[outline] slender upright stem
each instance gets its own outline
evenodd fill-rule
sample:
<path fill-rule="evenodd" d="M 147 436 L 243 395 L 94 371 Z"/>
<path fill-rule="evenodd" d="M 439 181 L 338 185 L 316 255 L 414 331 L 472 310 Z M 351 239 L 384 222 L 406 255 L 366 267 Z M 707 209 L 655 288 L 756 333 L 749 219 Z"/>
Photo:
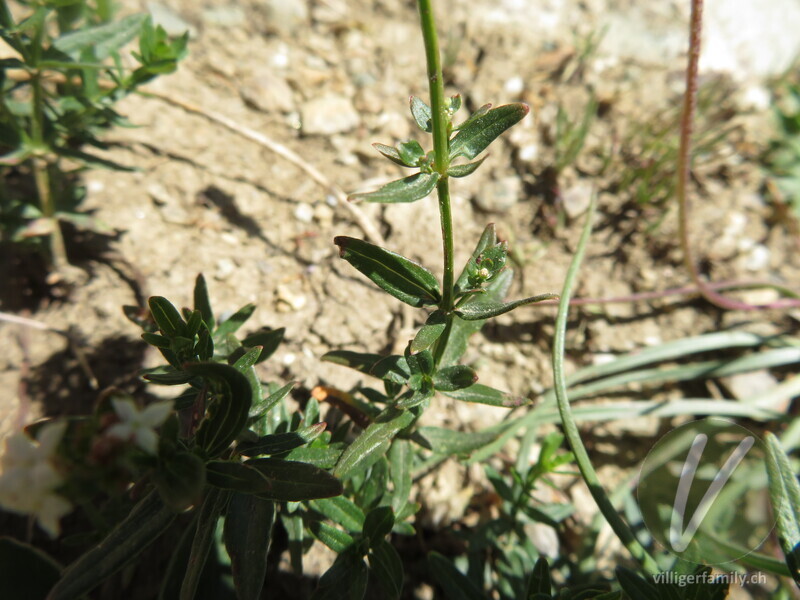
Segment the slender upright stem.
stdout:
<path fill-rule="evenodd" d="M 441 176 L 437 188 L 443 244 L 444 266 L 442 309 L 449 313 L 453 307 L 454 270 L 453 265 L 453 232 L 448 179 L 446 173 L 449 166 L 449 116 L 445 105 L 442 69 L 435 23 L 430 0 L 418 0 L 418 5 L 426 54 L 432 116 L 432 132 L 433 136 L 435 169 Z"/>
<path fill-rule="evenodd" d="M 43 216 L 53 222 L 53 229 L 49 237 L 51 256 L 55 270 L 61 270 L 68 262 L 65 245 L 60 225 L 55 217 L 56 208 L 52 193 L 52 187 L 50 179 L 49 166 L 47 160 L 41 156 L 35 156 L 31 162 L 32 169 Z M 41 74 L 37 72 L 31 80 L 32 97 L 31 139 L 39 154 L 45 151 L 44 133 L 44 94 L 41 81 Z"/>
<path fill-rule="evenodd" d="M 689 224 L 688 189 L 691 170 L 691 141 L 694 115 L 696 111 L 698 83 L 698 67 L 702 37 L 702 24 L 703 0 L 692 0 L 691 4 L 689 52 L 686 73 L 686 85 L 680 129 L 680 142 L 677 167 L 678 175 L 676 192 L 679 210 L 679 230 L 680 242 L 685 265 L 697 289 L 707 301 L 721 308 L 731 310 L 757 310 L 771 308 L 792 308 L 800 306 L 799 300 L 786 298 L 763 305 L 753 305 L 726 297 L 716 291 L 711 284 L 702 279 L 695 263 L 690 241 Z"/>
<path fill-rule="evenodd" d="M 648 574 L 652 575 L 659 571 L 657 563 L 640 543 L 629 526 L 617 512 L 601 485 L 581 438 L 576 422 L 572 414 L 567 394 L 564 364 L 566 325 L 572 288 L 591 233 L 591 226 L 595 209 L 595 200 L 592 199 L 578 247 L 568 270 L 562 292 L 555 327 L 553 350 L 554 387 L 563 430 L 575 456 L 576 463 L 586 484 L 598 507 L 616 535 Z"/>

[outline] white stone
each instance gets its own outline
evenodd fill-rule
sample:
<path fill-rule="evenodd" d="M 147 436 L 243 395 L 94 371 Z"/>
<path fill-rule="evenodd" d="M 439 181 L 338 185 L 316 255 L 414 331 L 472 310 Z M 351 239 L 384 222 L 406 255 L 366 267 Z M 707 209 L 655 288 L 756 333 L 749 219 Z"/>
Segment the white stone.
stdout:
<path fill-rule="evenodd" d="M 304 134 L 312 134 L 329 135 L 337 133 L 344 133 L 352 130 L 360 124 L 360 118 L 349 99 L 338 95 L 331 94 L 310 100 L 301 107 L 301 129 Z"/>
<path fill-rule="evenodd" d="M 590 205 L 593 191 L 593 186 L 587 182 L 579 182 L 563 192 L 562 197 L 562 204 L 567 215 L 572 219 L 576 218 L 585 212 Z"/>
<path fill-rule="evenodd" d="M 294 215 L 297 220 L 303 223 L 310 223 L 313 219 L 314 215 L 314 211 L 313 207 L 309 204 L 305 203 L 299 203 L 294 211 Z"/>
<path fill-rule="evenodd" d="M 769 263 L 770 257 L 770 252 L 768 248 L 762 244 L 755 244 L 750 250 L 745 260 L 744 267 L 751 271 L 760 271 L 766 269 Z"/>

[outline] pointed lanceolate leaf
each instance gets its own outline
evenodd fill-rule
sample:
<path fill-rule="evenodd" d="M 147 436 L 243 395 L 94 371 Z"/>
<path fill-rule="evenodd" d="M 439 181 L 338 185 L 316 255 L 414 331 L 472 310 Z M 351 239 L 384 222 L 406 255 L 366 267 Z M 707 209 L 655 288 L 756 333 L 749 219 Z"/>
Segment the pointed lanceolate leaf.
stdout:
<path fill-rule="evenodd" d="M 405 162 L 400 155 L 399 150 L 395 147 L 373 142 L 372 146 L 385 157 L 397 164 L 404 167 L 413 167 L 415 164 L 410 165 Z"/>
<path fill-rule="evenodd" d="M 527 592 L 528 600 L 535 600 L 538 596 L 546 598 L 550 598 L 552 591 L 552 586 L 549 565 L 545 557 L 539 557 L 536 563 L 529 579 Z"/>
<path fill-rule="evenodd" d="M 435 581 L 440 585 L 444 592 L 446 600 L 485 600 L 484 595 L 467 576 L 460 572 L 452 562 L 442 555 L 436 552 L 428 552 L 428 568 Z"/>
<path fill-rule="evenodd" d="M 309 526 L 311 533 L 320 541 L 338 554 L 342 553 L 354 543 L 354 538 L 340 529 L 324 522 L 316 521 L 312 521 Z"/>
<path fill-rule="evenodd" d="M 410 102 L 410 108 L 413 117 L 419 128 L 428 133 L 432 133 L 432 112 L 430 107 L 423 101 L 417 97 L 411 95 Z"/>
<path fill-rule="evenodd" d="M 529 111 L 529 107 L 523 104 L 517 103 L 502 106 L 489 110 L 486 114 L 471 120 L 460 128 L 458 132 L 452 139 L 450 143 L 450 156 L 451 160 L 458 156 L 462 156 L 468 159 L 473 159 L 489 146 L 495 139 L 509 128 L 521 120 Z"/>
<path fill-rule="evenodd" d="M 450 367 L 445 367 L 436 372 L 433 377 L 433 383 L 436 390 L 447 392 L 452 392 L 470 387 L 477 381 L 478 377 L 474 369 L 466 365 L 455 365 Z"/>
<path fill-rule="evenodd" d="M 457 165 L 452 165 L 448 168 L 447 173 L 448 176 L 458 178 L 465 177 L 475 172 L 481 165 L 488 156 L 488 154 L 477 161 L 469 163 Z"/>
<path fill-rule="evenodd" d="M 370 547 L 374 547 L 388 535 L 392 530 L 395 521 L 395 517 L 392 508 L 388 506 L 380 506 L 370 510 L 365 519 L 363 529 L 363 536 L 369 541 Z"/>
<path fill-rule="evenodd" d="M 453 391 L 449 391 L 443 392 L 448 396 L 464 402 L 476 403 L 511 408 L 524 404 L 524 399 L 482 384 L 475 383 L 467 387 Z"/>
<path fill-rule="evenodd" d="M 203 275 L 199 274 L 196 279 L 193 295 L 194 301 L 194 306 L 195 310 L 199 310 L 205 323 L 212 332 L 215 327 L 215 321 L 213 312 L 211 307 L 207 285 Z"/>
<path fill-rule="evenodd" d="M 397 433 L 413 422 L 414 416 L 411 412 L 390 407 L 383 411 L 374 422 L 367 427 L 345 451 L 342 455 L 334 470 L 334 475 L 341 478 L 345 478 L 360 469 L 364 469 L 373 464 L 385 454 L 392 440 Z"/>
<path fill-rule="evenodd" d="M 400 255 L 365 241 L 344 236 L 334 237 L 334 243 L 339 246 L 341 256 L 377 285 L 399 300 L 416 307 L 439 303 L 441 296 L 437 279 L 430 271 L 418 264 Z"/>
<path fill-rule="evenodd" d="M 266 478 L 270 485 L 268 491 L 259 493 L 259 497 L 285 502 L 290 501 L 300 501 L 338 496 L 343 490 L 341 482 L 326 471 L 315 466 L 308 464 L 274 458 L 258 458 L 248 460 L 245 464 L 256 469 Z"/>
<path fill-rule="evenodd" d="M 443 311 L 437 310 L 432 313 L 427 320 L 424 326 L 418 331 L 410 346 L 411 353 L 418 353 L 431 347 L 441 335 L 444 331 L 446 324 L 446 318 Z"/>
<path fill-rule="evenodd" d="M 368 557 L 371 571 L 385 593 L 382 597 L 388 600 L 399 600 L 403 586 L 403 565 L 396 549 L 387 541 L 381 538 L 377 543 L 372 545 Z"/>
<path fill-rule="evenodd" d="M 421 159 L 425 157 L 425 152 L 421 145 L 415 140 L 408 140 L 410 141 L 400 143 L 397 148 L 402 161 L 408 166 L 418 166 Z"/>
<path fill-rule="evenodd" d="M 322 576 L 319 581 L 318 586 L 310 600 L 362 600 L 366 593 L 369 574 L 369 570 L 360 553 L 354 547 L 340 554 L 336 559 L 333 565 Z"/>
<path fill-rule="evenodd" d="M 380 354 L 361 353 L 344 350 L 335 350 L 329 352 L 322 356 L 321 360 L 348 367 L 359 371 L 365 374 L 370 374 L 372 367 L 383 358 Z"/>
<path fill-rule="evenodd" d="M 104 60 L 138 35 L 142 29 L 142 25 L 146 17 L 142 14 L 134 14 L 119 20 L 92 27 L 71 32 L 64 35 L 54 41 L 53 46 L 62 52 L 77 57 L 86 49 L 93 49 L 93 55 L 99 60 Z"/>
<path fill-rule="evenodd" d="M 457 131 L 465 127 L 474 121 L 484 116 L 492 107 L 492 103 L 488 103 L 481 106 L 474 112 L 464 121 L 452 128 Z"/>
<path fill-rule="evenodd" d="M 285 328 L 282 327 L 277 329 L 265 328 L 249 335 L 242 340 L 242 345 L 246 347 L 262 346 L 262 351 L 256 363 L 261 363 L 272 355 L 277 349 L 283 340 L 285 333 Z"/>
<path fill-rule="evenodd" d="M 369 372 L 369 374 L 382 380 L 402 385 L 405 384 L 411 375 L 410 368 L 405 358 L 398 355 L 390 355 L 375 363 Z"/>
<path fill-rule="evenodd" d="M 175 512 L 164 505 L 157 492 L 153 491 L 136 505 L 126 518 L 122 521 L 108 534 L 104 540 L 84 554 L 69 566 L 47 596 L 48 600 L 73 600 L 81 597 L 128 564 L 132 562 L 164 532 L 175 517 Z"/>
<path fill-rule="evenodd" d="M 342 493 L 341 483 L 325 471 L 310 464 L 271 458 L 250 459 L 245 464 L 228 461 L 211 461 L 206 465 L 208 482 L 213 486 L 234 491 L 253 494 L 264 499 L 287 502 L 332 497 Z"/>
<path fill-rule="evenodd" d="M 314 500 L 309 503 L 311 508 L 342 527 L 349 532 L 354 533 L 361 533 L 365 522 L 365 515 L 361 508 L 351 500 L 343 496 Z"/>
<path fill-rule="evenodd" d="M 455 284 L 457 294 L 463 293 L 468 287 L 468 279 L 471 271 L 471 267 L 474 266 L 477 259 L 486 249 L 497 244 L 497 237 L 494 223 L 490 223 L 485 228 L 470 258 L 465 265 Z"/>
<path fill-rule="evenodd" d="M 244 456 L 253 457 L 263 455 L 272 455 L 290 451 L 312 441 L 321 435 L 324 431 L 326 427 L 326 423 L 319 423 L 309 427 L 290 432 L 270 434 L 263 436 L 257 440 L 252 442 L 240 442 L 237 447 L 237 451 Z"/>
<path fill-rule="evenodd" d="M 772 433 L 766 433 L 767 453 L 767 468 L 771 500 L 776 518 L 776 525 L 779 539 L 784 555 L 786 563 L 795 582 L 800 586 L 800 486 L 796 475 L 789 462 L 788 458 L 779 441 Z"/>
<path fill-rule="evenodd" d="M 233 493 L 226 512 L 223 536 L 227 552 L 231 559 L 231 568 L 238 600 L 259 600 L 264 583 L 267 565 L 267 559 L 275 513 L 274 503 L 249 494 Z"/>
<path fill-rule="evenodd" d="M 382 203 L 411 203 L 426 197 L 434 190 L 439 178 L 439 173 L 418 173 L 399 180 L 392 181 L 373 192 L 351 194 L 349 200 Z"/>
<path fill-rule="evenodd" d="M 623 591 L 629 596 L 631 600 L 652 600 L 660 597 L 657 589 L 655 585 L 642 577 L 632 570 L 619 566 L 615 571 L 617 579 Z"/>
<path fill-rule="evenodd" d="M 464 320 L 470 321 L 483 320 L 509 312 L 519 307 L 530 304 L 559 298 L 558 294 L 552 293 L 546 293 L 532 297 L 505 303 L 494 303 L 467 304 L 455 310 L 455 314 Z"/>
<path fill-rule="evenodd" d="M 149 298 L 148 302 L 153 318 L 161 331 L 164 335 L 170 338 L 180 335 L 184 335 L 186 330 L 186 325 L 177 309 L 165 298 L 158 296 Z"/>
<path fill-rule="evenodd" d="M 237 311 L 230 317 L 219 324 L 218 328 L 214 332 L 214 338 L 217 340 L 223 340 L 229 335 L 234 333 L 248 320 L 255 310 L 256 306 L 252 304 L 248 304 Z"/>
<path fill-rule="evenodd" d="M 218 455 L 226 449 L 240 433 L 246 424 L 252 400 L 252 388 L 247 377 L 232 366 L 209 362 L 187 364 L 184 367 L 187 372 L 202 377 L 211 383 L 214 391 L 214 397 L 208 409 L 208 414 L 201 424 L 196 435 L 197 443 L 212 457 Z"/>

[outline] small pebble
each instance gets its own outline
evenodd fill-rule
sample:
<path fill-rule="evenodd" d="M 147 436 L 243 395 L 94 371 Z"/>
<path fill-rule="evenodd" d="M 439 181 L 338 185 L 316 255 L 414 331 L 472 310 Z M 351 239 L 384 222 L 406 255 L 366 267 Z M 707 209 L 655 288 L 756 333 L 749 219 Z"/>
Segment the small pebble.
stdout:
<path fill-rule="evenodd" d="M 294 215 L 297 220 L 303 223 L 310 223 L 313 219 L 314 215 L 314 211 L 313 207 L 309 204 L 305 203 L 299 203 L 294 211 Z"/>

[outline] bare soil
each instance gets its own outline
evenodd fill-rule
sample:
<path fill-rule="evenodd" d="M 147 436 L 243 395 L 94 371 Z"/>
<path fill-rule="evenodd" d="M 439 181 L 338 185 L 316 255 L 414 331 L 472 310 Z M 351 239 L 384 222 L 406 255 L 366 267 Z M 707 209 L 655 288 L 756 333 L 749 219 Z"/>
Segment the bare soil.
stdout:
<path fill-rule="evenodd" d="M 179 305 L 189 305 L 195 276 L 205 273 L 216 311 L 232 311 L 251 301 L 259 307 L 248 326 L 286 327 L 288 340 L 263 369 L 264 379 L 299 382 L 299 395 L 320 384 L 347 389 L 358 380 L 351 372 L 319 361 L 329 349 L 384 352 L 403 346 L 426 317 L 382 293 L 337 257 L 334 235 L 366 236 L 332 194 L 282 157 L 204 117 L 156 98 L 133 96 L 118 107 L 136 127 L 109 132 L 109 158 L 136 168 L 136 172 L 88 172 L 85 208 L 107 227 L 106 235 L 69 235 L 69 252 L 84 279 L 63 297 L 52 297 L 21 276 L 3 292 L 3 310 L 15 310 L 62 331 L 72 327 L 99 385 L 95 391 L 62 335 L 0 323 L 0 436 L 40 415 L 82 411 L 106 385 L 142 390 L 136 371 L 160 359 L 138 340 L 138 330 L 122 315 L 122 305 L 139 305 L 150 295 L 163 295 Z M 473 178 L 452 181 L 457 264 L 463 264 L 487 222 L 493 222 L 514 253 L 516 277 L 511 297 L 558 291 L 575 247 L 588 194 L 598 192 L 599 214 L 576 296 L 606 298 L 689 285 L 678 241 L 675 199 L 663 196 L 659 177 L 634 183 L 657 196 L 638 202 L 633 184 L 622 186 L 626 173 L 652 158 L 652 141 L 636 134 L 646 123 L 674 123 L 682 89 L 683 54 L 660 62 L 645 52 L 639 61 L 603 46 L 582 55 L 603 14 L 633 10 L 621 3 L 573 2 L 550 27 L 545 6 L 538 21 L 513 18 L 514 3 L 451 0 L 439 6 L 448 93 L 461 93 L 466 108 L 524 100 L 532 114 L 493 146 L 489 158 Z M 194 29 L 189 56 L 176 73 L 155 82 L 153 90 L 219 113 L 288 147 L 346 192 L 364 189 L 403 174 L 369 147 L 372 141 L 392 144 L 412 136 L 429 145 L 411 123 L 408 94 L 428 97 L 415 3 L 355 0 L 215 3 L 175 0 L 168 7 Z M 728 134 L 696 158 L 692 194 L 692 245 L 709 280 L 765 280 L 796 286 L 800 276 L 797 242 L 776 216 L 764 192 L 765 177 L 758 159 L 771 134 L 769 112 L 747 104 L 744 84 L 708 74 L 704 82 L 725 94 L 700 120 L 703 127 Z M 575 308 L 567 342 L 571 369 L 647 345 L 737 326 L 766 332 L 798 332 L 797 317 L 781 312 L 725 313 L 690 295 L 659 300 Z M 483 382 L 531 398 L 551 384 L 550 352 L 555 308 L 531 307 L 500 317 L 477 335 L 466 359 L 475 363 Z M 385 238 L 387 246 L 442 274 L 437 202 L 431 197 L 410 205 L 359 205 Z M 560 106 L 576 125 L 591 97 L 598 99 L 597 114 L 578 158 L 556 173 L 559 149 L 556 115 Z M 504 410 L 436 401 L 426 418 L 456 428 L 476 429 L 503 416 Z M 682 33 L 686 15 L 677 9 L 653 16 Z M 738 294 L 752 301 L 771 298 L 771 291 Z M 457 518 L 469 499 L 436 520 Z M 676 144 L 674 126 L 657 143 Z M 145 9 L 142 2 L 126 1 L 125 11 Z M 315 119 L 309 110 L 338 109 Z"/>

